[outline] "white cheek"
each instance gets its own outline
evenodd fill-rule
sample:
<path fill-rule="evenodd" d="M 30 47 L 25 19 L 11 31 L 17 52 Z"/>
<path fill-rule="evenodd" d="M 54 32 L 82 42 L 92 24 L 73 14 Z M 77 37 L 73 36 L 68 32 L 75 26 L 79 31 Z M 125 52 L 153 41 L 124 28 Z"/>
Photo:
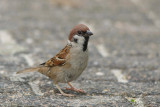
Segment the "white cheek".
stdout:
<path fill-rule="evenodd" d="M 83 45 L 85 40 L 84 37 L 76 35 L 72 38 L 78 39 L 77 40 L 77 43 L 73 42 L 74 45 L 78 45 L 82 46 Z"/>

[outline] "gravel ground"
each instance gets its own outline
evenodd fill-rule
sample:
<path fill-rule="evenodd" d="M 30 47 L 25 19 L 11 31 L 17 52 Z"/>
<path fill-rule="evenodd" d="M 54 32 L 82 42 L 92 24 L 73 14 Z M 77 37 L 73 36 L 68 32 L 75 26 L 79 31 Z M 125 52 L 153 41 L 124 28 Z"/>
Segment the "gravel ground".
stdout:
<path fill-rule="evenodd" d="M 130 107 L 160 107 L 160 66 L 159 68 L 160 60 L 160 0 L 91 0 L 76 0 L 78 1 L 70 0 L 1 0 L 0 3 L 0 106 L 79 106 L 87 106 Z M 50 79 L 36 72 L 16 75 L 16 72 L 27 67 L 37 65 L 47 60 L 56 54 L 67 43 L 66 39 L 71 28 L 78 23 L 83 23 L 89 26 L 94 33 L 94 36 L 90 39 L 89 48 L 90 57 L 88 67 L 78 79 L 72 82 L 73 86 L 80 88 L 86 91 L 86 95 L 64 90 L 63 87 L 68 86 L 65 84 L 59 84 L 65 92 L 75 94 L 76 96 L 70 98 L 58 95 L 58 91 Z"/>

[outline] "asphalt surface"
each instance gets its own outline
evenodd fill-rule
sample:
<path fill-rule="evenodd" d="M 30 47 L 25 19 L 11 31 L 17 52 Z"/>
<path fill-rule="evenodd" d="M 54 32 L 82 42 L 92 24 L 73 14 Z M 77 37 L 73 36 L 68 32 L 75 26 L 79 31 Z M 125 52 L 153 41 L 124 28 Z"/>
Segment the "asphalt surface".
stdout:
<path fill-rule="evenodd" d="M 160 0 L 91 0 L 76 0 L 78 1 L 70 0 L 1 0 L 0 3 L 0 106 L 87 106 L 130 107 L 160 107 L 160 23 Z M 61 88 L 67 93 L 71 93 L 77 96 L 69 98 L 68 97 L 60 96 L 58 91 L 50 79 L 36 72 L 16 75 L 16 71 L 42 63 L 53 56 L 66 45 L 68 33 L 72 27 L 79 23 L 83 23 L 89 26 L 94 35 L 90 40 L 89 45 L 89 52 L 90 57 L 88 67 L 78 79 L 72 82 L 73 86 L 83 89 L 87 94 L 81 94 L 65 90 L 66 84 L 60 84 Z"/>

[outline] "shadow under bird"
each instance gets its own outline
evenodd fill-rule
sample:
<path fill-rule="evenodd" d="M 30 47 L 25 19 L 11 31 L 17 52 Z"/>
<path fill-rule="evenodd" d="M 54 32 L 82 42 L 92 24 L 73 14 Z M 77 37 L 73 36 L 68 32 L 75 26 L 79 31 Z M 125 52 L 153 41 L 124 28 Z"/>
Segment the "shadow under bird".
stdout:
<path fill-rule="evenodd" d="M 78 24 L 71 30 L 68 38 L 68 42 L 66 46 L 55 56 L 47 61 L 43 63 L 38 66 L 24 69 L 25 70 L 18 71 L 17 74 L 27 72 L 31 72 L 35 71 L 39 72 L 44 75 L 48 76 L 49 78 L 53 80 L 53 82 L 62 95 L 67 96 L 73 96 L 75 95 L 71 94 L 64 93 L 58 85 L 58 83 L 66 83 L 71 87 L 69 88 L 65 88 L 68 90 L 72 90 L 78 92 L 85 93 L 83 90 L 74 88 L 70 83 L 71 81 L 75 80 L 79 77 L 86 67 L 88 63 L 88 44 L 90 36 L 93 35 L 93 34 L 87 26 L 83 24 Z"/>

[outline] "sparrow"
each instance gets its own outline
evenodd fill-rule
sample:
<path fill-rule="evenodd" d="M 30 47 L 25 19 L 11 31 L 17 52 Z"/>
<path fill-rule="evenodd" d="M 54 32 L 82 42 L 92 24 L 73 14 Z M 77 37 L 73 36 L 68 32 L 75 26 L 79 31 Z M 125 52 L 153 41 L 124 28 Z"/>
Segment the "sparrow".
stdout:
<path fill-rule="evenodd" d="M 61 94 L 65 96 L 73 96 L 75 95 L 71 94 L 64 93 L 58 85 L 58 83 L 66 83 L 71 87 L 69 88 L 65 88 L 68 90 L 72 90 L 78 92 L 85 93 L 83 90 L 74 88 L 70 83 L 71 81 L 75 80 L 80 76 L 87 66 L 88 62 L 88 44 L 90 36 L 93 35 L 93 34 L 87 26 L 83 24 L 78 24 L 70 31 L 67 44 L 61 51 L 52 58 L 45 62 L 35 67 L 27 68 L 23 70 L 17 72 L 17 74 L 21 73 L 30 72 L 36 71 L 46 76 L 47 76 L 54 81 L 53 82 Z"/>

